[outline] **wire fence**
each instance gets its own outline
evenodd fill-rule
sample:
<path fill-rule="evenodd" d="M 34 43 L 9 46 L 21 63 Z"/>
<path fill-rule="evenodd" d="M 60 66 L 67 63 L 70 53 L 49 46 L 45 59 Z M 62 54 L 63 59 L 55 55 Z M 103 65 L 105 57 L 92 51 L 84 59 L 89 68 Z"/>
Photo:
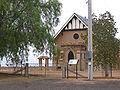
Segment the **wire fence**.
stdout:
<path fill-rule="evenodd" d="M 45 64 L 46 63 L 42 63 L 41 67 L 38 63 L 28 63 L 28 74 L 30 75 L 45 76 L 49 76 L 53 78 L 56 77 L 62 77 L 62 72 L 63 74 L 62 69 L 63 69 L 62 67 L 58 69 L 58 68 L 56 67 L 60 65 L 55 65 L 54 63 L 54 66 L 51 62 L 48 66 L 47 68 Z M 16 67 L 16 68 L 12 66 L 4 67 L 0 67 L 0 72 L 7 73 L 12 73 L 18 71 L 20 71 L 16 74 L 26 74 L 23 72 L 25 72 L 24 68 L 23 70 L 20 69 L 25 67 L 25 64 L 22 65 L 18 65 L 18 67 Z M 93 76 L 95 78 L 100 78 L 105 77 L 105 73 L 104 75 L 105 72 L 102 70 L 98 70 L 100 71 L 94 71 Z M 88 71 L 78 71 L 77 74 L 78 74 L 78 78 L 86 77 L 87 79 L 88 75 Z M 113 70 L 112 73 L 112 77 L 115 77 L 113 78 L 118 78 L 119 80 L 120 76 L 120 70 Z M 74 68 L 73 70 L 72 66 L 70 66 L 70 69 L 73 71 L 69 72 L 69 75 L 74 76 L 74 72 L 73 74 Z M 111 77 L 110 75 L 111 73 L 112 72 L 108 71 L 109 75 L 108 77 Z"/>

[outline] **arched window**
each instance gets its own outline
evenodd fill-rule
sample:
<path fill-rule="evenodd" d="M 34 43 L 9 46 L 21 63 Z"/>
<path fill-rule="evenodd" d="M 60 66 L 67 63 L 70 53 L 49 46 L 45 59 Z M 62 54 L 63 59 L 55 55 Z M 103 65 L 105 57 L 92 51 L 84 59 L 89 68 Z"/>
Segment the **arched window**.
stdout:
<path fill-rule="evenodd" d="M 70 59 L 74 59 L 74 55 L 72 51 L 71 50 L 68 54 L 68 62 Z"/>

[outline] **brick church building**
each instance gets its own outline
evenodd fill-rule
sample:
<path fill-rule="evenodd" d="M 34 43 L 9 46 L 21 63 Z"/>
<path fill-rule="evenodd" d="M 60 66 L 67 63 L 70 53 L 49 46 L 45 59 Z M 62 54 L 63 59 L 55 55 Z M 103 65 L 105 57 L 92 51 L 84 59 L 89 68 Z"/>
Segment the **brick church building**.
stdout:
<path fill-rule="evenodd" d="M 78 65 L 78 70 L 83 70 L 81 71 L 87 70 L 87 61 L 85 57 L 85 55 L 87 48 L 87 43 L 85 37 L 87 36 L 88 24 L 88 20 L 86 18 L 79 15 L 75 13 L 67 20 L 67 21 L 57 33 L 56 32 L 55 39 L 56 44 L 55 46 L 56 50 L 60 50 L 59 51 L 56 55 L 54 59 L 54 64 L 58 64 L 58 67 L 62 67 L 63 64 L 68 63 L 70 59 L 77 59 L 79 60 Z"/>

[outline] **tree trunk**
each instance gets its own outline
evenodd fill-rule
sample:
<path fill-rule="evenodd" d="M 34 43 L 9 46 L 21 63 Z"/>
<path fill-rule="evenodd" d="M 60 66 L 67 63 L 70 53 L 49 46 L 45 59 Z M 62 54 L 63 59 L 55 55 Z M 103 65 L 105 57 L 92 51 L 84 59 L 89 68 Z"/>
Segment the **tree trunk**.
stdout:
<path fill-rule="evenodd" d="M 21 66 L 21 68 L 22 70 L 22 61 L 20 62 Z M 22 75 L 22 71 L 21 71 L 21 75 Z"/>
<path fill-rule="evenodd" d="M 110 77 L 112 77 L 112 64 L 110 64 Z"/>
<path fill-rule="evenodd" d="M 105 77 L 108 77 L 109 76 L 108 69 L 108 65 L 106 63 L 104 67 L 105 71 Z"/>
<path fill-rule="evenodd" d="M 14 71 L 16 71 L 17 67 L 17 62 L 15 68 L 14 66 Z"/>

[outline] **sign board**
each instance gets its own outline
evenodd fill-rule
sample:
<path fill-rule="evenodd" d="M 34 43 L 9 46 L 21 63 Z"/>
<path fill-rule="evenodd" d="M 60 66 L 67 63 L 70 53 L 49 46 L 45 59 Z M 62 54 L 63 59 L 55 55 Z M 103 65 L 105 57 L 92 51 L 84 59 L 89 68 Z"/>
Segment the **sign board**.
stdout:
<path fill-rule="evenodd" d="M 92 57 L 92 52 L 91 51 L 87 51 L 86 53 L 86 57 L 87 59 L 91 59 Z"/>
<path fill-rule="evenodd" d="M 88 62 L 88 65 L 92 65 L 92 63 L 90 62 Z"/>
<path fill-rule="evenodd" d="M 78 60 L 79 59 L 70 59 L 68 63 L 69 64 L 77 64 Z"/>

